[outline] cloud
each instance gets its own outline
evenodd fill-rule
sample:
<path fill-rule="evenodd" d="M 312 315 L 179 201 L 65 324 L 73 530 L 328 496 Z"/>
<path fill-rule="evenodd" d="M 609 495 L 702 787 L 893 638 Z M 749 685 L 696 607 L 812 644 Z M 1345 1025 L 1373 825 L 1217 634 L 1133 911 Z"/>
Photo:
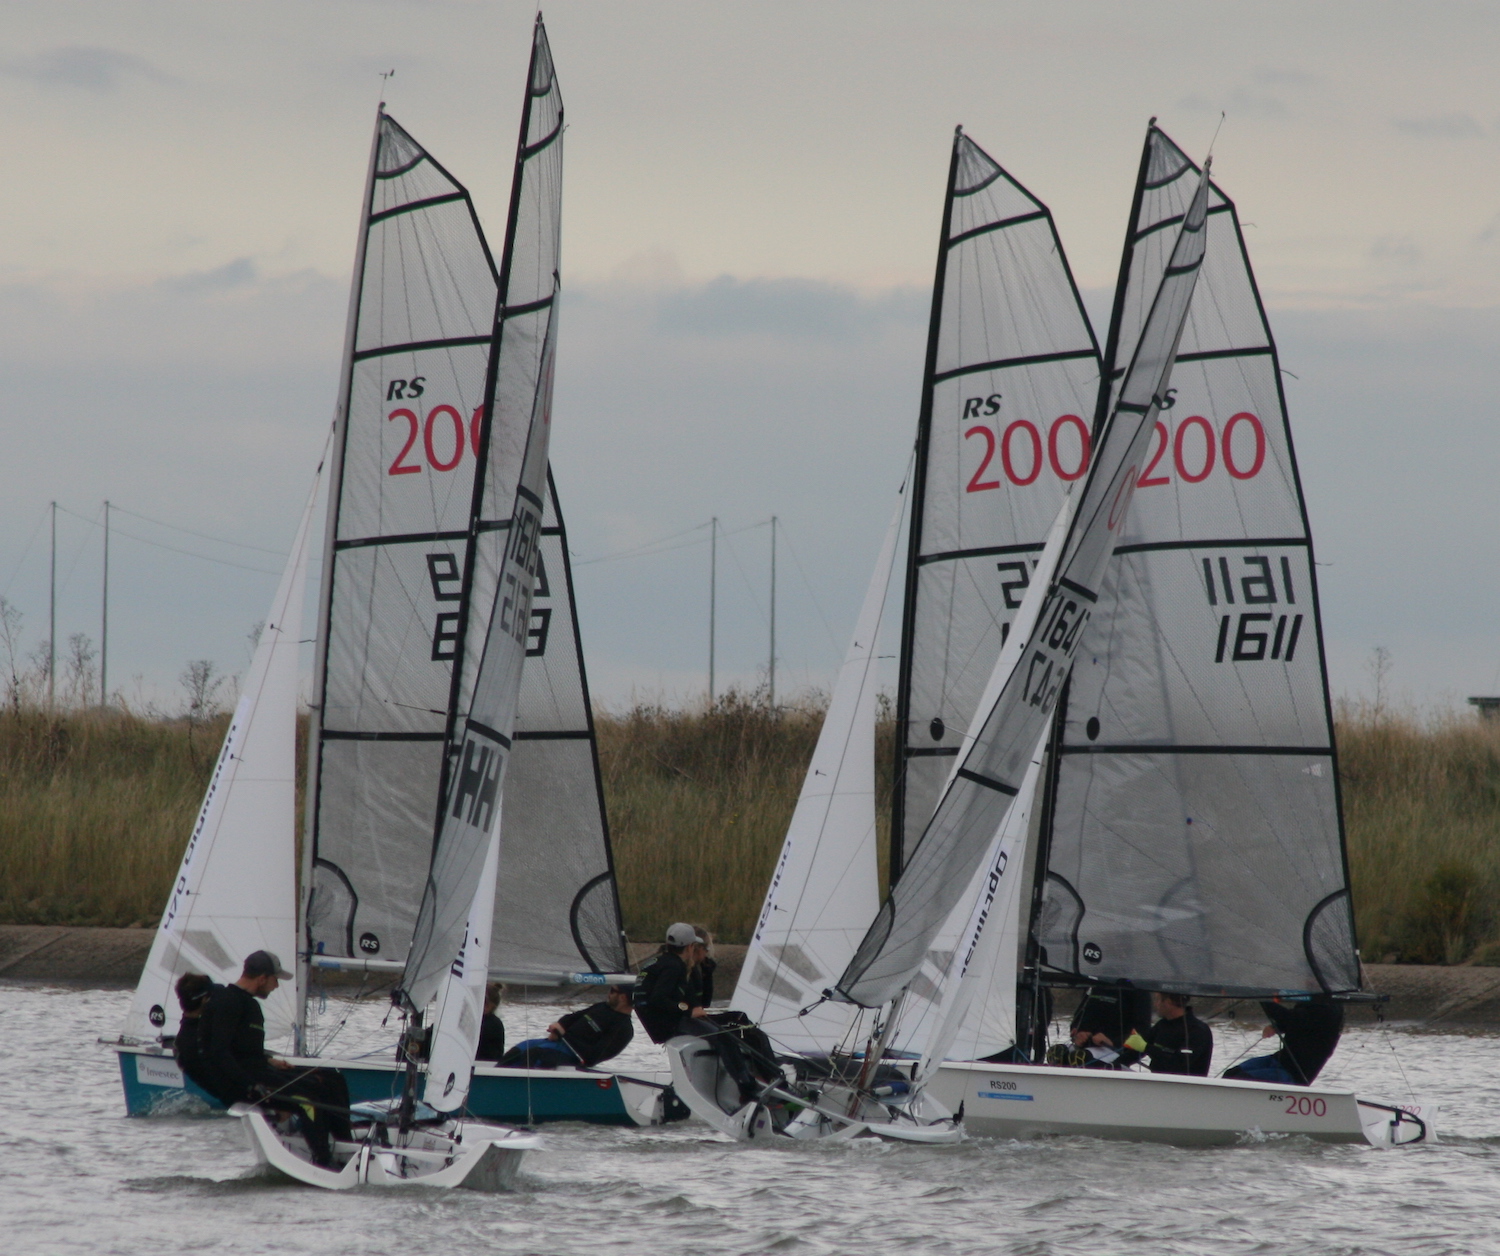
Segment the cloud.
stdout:
<path fill-rule="evenodd" d="M 667 334 L 725 338 L 764 336 L 805 341 L 842 342 L 870 339 L 889 323 L 908 323 L 925 318 L 925 298 L 914 290 L 898 289 L 870 298 L 851 288 L 825 282 L 797 279 L 738 279 L 725 275 L 705 283 L 687 286 L 664 294 L 657 307 L 658 328 Z"/>
<path fill-rule="evenodd" d="M 1421 138 L 1460 139 L 1480 138 L 1486 135 L 1486 129 L 1469 114 L 1452 112 L 1444 114 L 1410 118 L 1392 118 L 1391 126 L 1408 134 Z"/>
<path fill-rule="evenodd" d="M 0 61 L 0 73 L 50 86 L 80 89 L 102 95 L 116 92 L 130 76 L 157 82 L 177 81 L 142 58 L 132 54 L 95 46 L 69 45 L 44 51 L 29 57 Z"/>
<path fill-rule="evenodd" d="M 208 270 L 167 277 L 157 281 L 157 287 L 166 292 L 188 295 L 221 292 L 255 283 L 259 276 L 258 268 L 250 257 L 241 257 L 219 267 Z"/>
<path fill-rule="evenodd" d="M 1403 264 L 1414 264 L 1422 260 L 1421 250 L 1411 235 L 1387 235 L 1375 239 L 1369 250 L 1370 259 L 1381 261 L 1391 261 Z"/>

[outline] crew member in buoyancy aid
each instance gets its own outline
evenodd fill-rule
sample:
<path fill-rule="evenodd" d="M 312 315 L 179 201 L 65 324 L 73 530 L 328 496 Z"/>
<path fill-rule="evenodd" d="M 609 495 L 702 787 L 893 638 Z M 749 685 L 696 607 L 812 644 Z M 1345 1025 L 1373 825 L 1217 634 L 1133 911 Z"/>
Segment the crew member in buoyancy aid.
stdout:
<path fill-rule="evenodd" d="M 632 1003 L 629 988 L 613 985 L 608 988 L 606 1000 L 563 1015 L 548 1027 L 546 1038 L 522 1040 L 499 1060 L 500 1066 L 549 1069 L 564 1066 L 593 1067 L 619 1055 L 633 1038 L 631 1018 Z"/>
<path fill-rule="evenodd" d="M 1251 1058 L 1226 1070 L 1224 1078 L 1304 1086 L 1312 1084 L 1338 1045 L 1344 1022 L 1344 1008 L 1329 998 L 1290 1002 L 1279 998 L 1261 1004 L 1270 1022 L 1262 1031 L 1263 1039 L 1280 1033 L 1281 1049 L 1272 1055 Z"/>
<path fill-rule="evenodd" d="M 350 1141 L 348 1090 L 341 1076 L 333 1069 L 299 1069 L 266 1053 L 264 1018 L 260 1003 L 292 975 L 282 968 L 278 957 L 267 951 L 254 951 L 245 959 L 241 976 L 230 985 L 215 987 L 205 1004 L 198 1031 L 204 1088 L 227 1105 L 247 1101 L 292 1114 L 316 1164 L 332 1165 L 330 1136 Z"/>
<path fill-rule="evenodd" d="M 1055 1045 L 1048 1053 L 1048 1063 L 1075 1067 L 1108 1068 L 1122 1067 L 1118 1054 L 1133 1033 L 1144 1039 L 1151 1026 L 1152 1001 L 1149 992 L 1134 988 L 1128 981 L 1113 985 L 1090 986 L 1071 1018 L 1069 1033 L 1072 1044 Z"/>
<path fill-rule="evenodd" d="M 174 1057 L 185 1075 L 201 1088 L 206 1089 L 200 1034 L 201 1019 L 207 1000 L 217 987 L 207 975 L 189 972 L 180 976 L 174 989 L 183 1015 L 173 1045 Z"/>
<path fill-rule="evenodd" d="M 772 1045 L 764 1033 L 741 1013 L 733 1011 L 709 1012 L 715 963 L 708 955 L 708 938 L 692 925 L 680 921 L 669 928 L 662 949 L 641 968 L 634 996 L 636 1013 L 654 1043 L 664 1043 L 673 1036 L 688 1035 L 706 1038 L 747 1102 L 759 1094 L 766 1082 L 780 1076 Z"/>
<path fill-rule="evenodd" d="M 1211 1029 L 1191 1011 L 1186 997 L 1179 994 L 1160 992 L 1151 995 L 1152 1005 L 1159 1017 L 1146 1034 L 1134 1032 L 1127 1038 L 1119 1058 L 1120 1064 L 1127 1065 L 1145 1058 L 1152 1073 L 1208 1076 L 1213 1048 L 1213 1037 Z"/>

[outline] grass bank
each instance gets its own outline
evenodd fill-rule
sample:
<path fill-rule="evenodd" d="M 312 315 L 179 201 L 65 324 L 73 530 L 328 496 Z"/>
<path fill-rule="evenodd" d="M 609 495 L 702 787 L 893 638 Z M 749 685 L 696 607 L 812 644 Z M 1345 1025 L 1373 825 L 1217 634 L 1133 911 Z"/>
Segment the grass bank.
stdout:
<path fill-rule="evenodd" d="M 57 716 L 25 710 L 0 712 L 0 923 L 99 925 L 154 924 L 169 887 L 223 733 L 223 719 L 197 724 L 88 712 Z M 822 705 L 814 700 L 773 711 L 737 693 L 709 712 L 647 706 L 599 716 L 600 751 L 627 928 L 633 937 L 653 939 L 675 918 L 702 922 L 729 943 L 747 940 L 822 722 Z M 1430 963 L 1500 962 L 1500 919 L 1490 905 L 1500 892 L 1500 726 L 1461 716 L 1426 722 L 1353 707 L 1340 712 L 1339 738 L 1351 867 L 1361 939 L 1367 959 Z M 889 797 L 892 725 L 880 728 L 876 771 L 883 839 Z"/>

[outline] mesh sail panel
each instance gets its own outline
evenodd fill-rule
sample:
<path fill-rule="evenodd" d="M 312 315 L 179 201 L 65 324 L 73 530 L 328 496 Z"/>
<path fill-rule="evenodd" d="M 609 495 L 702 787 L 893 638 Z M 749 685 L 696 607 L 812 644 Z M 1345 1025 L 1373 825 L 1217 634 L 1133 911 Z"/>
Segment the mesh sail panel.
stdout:
<path fill-rule="evenodd" d="M 955 139 L 952 181 L 936 280 L 926 388 L 918 436 L 917 477 L 909 548 L 898 710 L 899 729 L 894 849 L 908 851 L 932 815 L 1067 487 L 1086 473 L 1092 400 L 1100 367 L 1096 348 L 1048 209 L 961 132 Z"/>
<path fill-rule="evenodd" d="M 534 597 L 512 750 L 502 808 L 503 842 L 491 940 L 490 967 L 519 975 L 553 976 L 578 971 L 624 972 L 628 966 L 613 871 L 592 716 L 574 602 L 565 528 L 550 475 Z"/>
<path fill-rule="evenodd" d="M 346 402 L 338 436 L 331 508 L 332 556 L 325 602 L 313 834 L 315 861 L 306 921 L 311 946 L 328 954 L 403 959 L 430 856 L 455 659 L 458 655 L 463 574 L 498 281 L 467 192 L 390 117 L 380 117 L 363 256 L 358 265 Z M 484 538 L 491 568 L 501 540 L 493 532 Z"/>
<path fill-rule="evenodd" d="M 1074 667 L 1057 778 L 1047 900 L 1039 932 L 1051 966 L 1166 988 L 1250 993 L 1357 989 L 1359 978 L 1347 893 L 1342 827 L 1311 544 L 1273 342 L 1256 291 L 1233 204 L 1214 188 L 1207 215 L 1210 243 L 1172 378 L 1172 404 L 1155 418 L 1150 453 L 1104 586 L 1115 613 L 1089 623 Z M 1111 346 L 1126 355 L 1137 338 L 1141 314 L 1166 265 L 1165 244 L 1199 180 L 1196 166 L 1155 127 L 1150 129 Z M 1336 910 L 1319 908 L 1340 893 Z"/>
<path fill-rule="evenodd" d="M 1204 253 L 1207 183 L 1203 180 L 1180 230 L 1110 419 L 1101 432 L 1096 454 L 1041 600 L 1039 587 L 1023 609 L 1038 608 L 1020 650 L 1006 650 L 996 670 L 1008 668 L 998 694 L 893 891 L 839 983 L 838 990 L 851 1001 L 869 1007 L 889 1002 L 915 978 L 933 941 L 963 895 L 1019 793 L 1034 750 L 1044 732 L 1084 630 L 1095 613 L 1108 619 L 1111 605 L 1099 597 L 1117 534 L 1124 528 L 1161 400 L 1169 387 L 1175 355 Z M 1049 547 L 1042 566 L 1052 563 L 1056 548 Z"/>

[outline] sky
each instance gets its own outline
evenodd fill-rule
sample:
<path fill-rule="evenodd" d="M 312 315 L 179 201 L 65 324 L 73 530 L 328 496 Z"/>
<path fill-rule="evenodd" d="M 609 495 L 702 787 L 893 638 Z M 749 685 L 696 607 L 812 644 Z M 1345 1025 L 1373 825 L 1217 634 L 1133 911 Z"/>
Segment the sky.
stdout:
<path fill-rule="evenodd" d="M 1238 205 L 1280 352 L 1317 553 L 1333 692 L 1368 694 L 1372 650 L 1387 648 L 1396 699 L 1432 710 L 1500 689 L 1500 496 L 1496 492 L 1500 311 L 1500 11 L 1484 4 L 1262 3 L 617 3 L 565 0 L 545 11 L 567 110 L 563 288 L 552 462 L 569 531 L 592 687 L 602 703 L 695 700 L 706 686 L 710 517 L 719 518 L 718 683 L 757 684 L 767 669 L 770 516 L 778 517 L 777 690 L 826 686 L 838 667 L 914 434 L 933 262 L 953 125 L 964 129 L 1051 208 L 1101 337 L 1147 118 L 1200 158 L 1214 139 L 1215 178 Z M 391 113 L 471 188 L 491 239 L 501 236 L 533 7 L 505 2 L 52 0 L 5 4 L 0 103 L 7 121 L 8 174 L 0 198 L 0 593 L 24 612 L 24 649 L 47 635 L 49 504 L 58 501 L 58 637 L 100 634 L 100 503 L 112 501 L 109 685 L 134 702 L 180 703 L 177 676 L 191 658 L 242 671 L 294 528 L 334 405 L 357 217 L 380 78 Z"/>

